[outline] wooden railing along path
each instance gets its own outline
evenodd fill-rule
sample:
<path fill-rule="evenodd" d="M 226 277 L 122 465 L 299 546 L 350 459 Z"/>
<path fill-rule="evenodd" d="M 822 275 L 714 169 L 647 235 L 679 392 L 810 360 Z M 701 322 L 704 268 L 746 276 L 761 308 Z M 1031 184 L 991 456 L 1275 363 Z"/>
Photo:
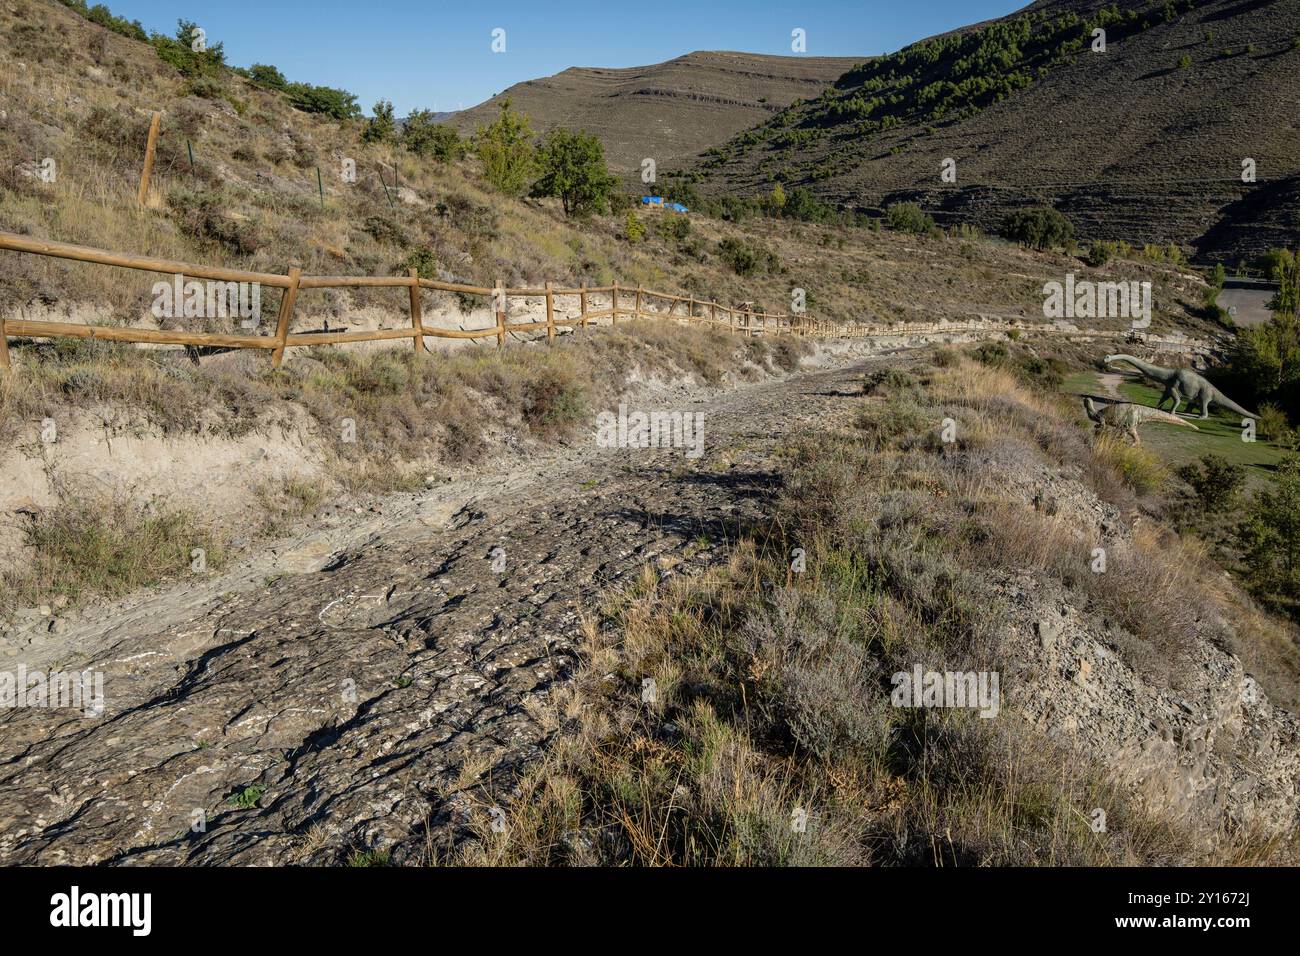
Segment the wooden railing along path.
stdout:
<path fill-rule="evenodd" d="M 288 347 L 411 338 L 416 351 L 424 349 L 424 337 L 471 339 L 496 337 L 498 346 L 504 346 L 507 333 L 545 330 L 549 341 L 554 339 L 558 327 L 585 328 L 591 320 L 651 317 L 705 323 L 743 335 L 785 334 L 842 338 L 867 334 L 859 325 L 814 319 L 806 315 L 773 314 L 636 287 L 612 286 L 556 288 L 551 282 L 537 288 L 482 287 L 420 278 L 413 268 L 407 276 L 304 276 L 296 266 L 285 275 L 238 270 L 130 255 L 0 232 L 0 249 L 165 274 L 224 282 L 253 283 L 284 290 L 274 334 L 266 335 L 147 329 L 0 318 L 0 367 L 9 367 L 7 337 L 75 337 L 139 343 L 271 350 L 273 365 L 279 366 Z M 350 287 L 408 287 L 411 328 L 337 332 L 289 333 L 299 290 Z M 423 324 L 420 289 L 493 297 L 496 325 L 482 329 L 448 329 Z M 545 321 L 507 323 L 509 297 L 545 297 Z M 573 318 L 556 318 L 555 297 L 577 296 L 580 312 Z M 591 309 L 589 296 L 609 295 L 609 309 Z M 652 299 L 668 303 L 668 312 L 645 310 Z M 624 297 L 636 296 L 632 308 L 625 308 Z M 687 307 L 684 315 L 675 314 L 679 303 Z"/>

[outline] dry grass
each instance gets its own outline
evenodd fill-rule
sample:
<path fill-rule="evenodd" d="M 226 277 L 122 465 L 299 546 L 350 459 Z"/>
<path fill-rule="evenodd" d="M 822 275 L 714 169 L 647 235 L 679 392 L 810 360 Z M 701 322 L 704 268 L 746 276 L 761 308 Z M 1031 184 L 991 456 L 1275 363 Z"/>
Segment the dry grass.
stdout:
<path fill-rule="evenodd" d="M 1026 727 L 996 731 L 975 717 L 890 709 L 884 673 L 913 650 L 903 646 L 927 612 L 860 592 L 865 580 L 839 570 L 766 598 L 758 580 L 779 570 L 753 550 L 737 555 L 728 571 L 702 580 L 668 586 L 645 583 L 609 609 L 601 644 L 572 698 L 557 707 L 567 713 L 565 731 L 508 802 L 486 792 L 478 798 L 484 810 L 499 801 L 510 808 L 506 832 L 477 831 L 447 862 L 480 864 L 783 865 L 960 865 L 1153 863 L 1179 859 L 1180 834 L 1139 812 L 1099 771 L 1057 752 Z M 1098 806 L 1110 808 L 1106 839 L 1093 834 L 1085 810 Z M 654 677 L 659 695 L 653 704 L 637 704 L 643 677 Z M 846 561 L 845 554 L 816 551 L 809 566 Z M 601 679 L 616 660 L 618 682 Z"/>
<path fill-rule="evenodd" d="M 738 544 L 728 565 L 695 579 L 660 583 L 651 568 L 588 624 L 584 671 L 572 689 L 553 703 L 554 745 L 509 798 L 488 786 L 475 790 L 475 802 L 509 808 L 505 832 L 470 829 L 457 851 L 430 854 L 435 862 L 494 864 L 773 865 L 1148 865 L 1202 862 L 1241 865 L 1288 859 L 1295 848 L 1256 833 L 1225 831 L 1218 849 L 1204 852 L 1201 837 L 1149 812 L 1097 765 L 1048 741 L 1008 711 L 987 722 L 968 712 L 889 707 L 889 675 L 923 660 L 935 669 L 1008 671 L 1002 634 L 1007 612 L 989 585 L 989 568 L 1026 569 L 1078 590 L 1130 629 L 1124 656 L 1158 682 L 1186 636 L 1216 617 L 1219 599 L 1188 593 L 1216 576 L 1201 549 L 1143 525 L 1111 553 L 1104 584 L 1089 569 L 1090 552 L 1068 520 L 1008 503 L 1001 475 L 974 478 L 962 464 L 964 454 L 999 462 L 997 443 L 1013 443 L 1012 461 L 1061 461 L 1110 488 L 1126 486 L 1113 461 L 1059 405 L 1000 372 L 957 362 L 936 372 L 874 376 L 859 431 L 811 437 L 789 456 L 783 498 L 766 533 Z M 953 450 L 933 436 L 946 414 L 960 414 L 962 437 Z M 787 557 L 794 546 L 806 549 L 807 572 L 792 574 Z M 1108 833 L 1099 837 L 1090 827 L 1092 807 L 1106 808 Z M 655 698 L 641 699 L 646 678 L 654 680 Z"/>
<path fill-rule="evenodd" d="M 430 477 L 504 453 L 513 455 L 573 439 L 599 409 L 612 407 L 633 376 L 714 385 L 753 373 L 756 365 L 783 371 L 809 350 L 807 344 L 740 340 L 722 332 L 643 319 L 563 337 L 553 345 L 478 346 L 428 356 L 403 349 L 364 351 L 321 347 L 300 351 L 281 370 L 271 370 L 264 355 L 241 352 L 215 356 L 196 367 L 182 355 L 85 340 L 64 340 L 27 354 L 12 374 L 0 376 L 0 448 L 28 442 L 46 417 L 65 430 L 91 408 L 118 427 L 170 437 L 201 435 L 217 440 L 286 429 L 325 451 L 325 480 L 277 482 L 260 487 L 255 508 L 238 520 L 250 538 L 279 537 L 337 493 L 381 495 L 422 489 Z M 6 571 L 10 603 L 37 603 L 59 594 L 116 593 L 154 583 L 184 565 L 159 535 L 215 542 L 221 515 L 212 515 L 205 531 L 196 517 L 177 515 L 172 523 L 148 524 L 123 502 L 68 496 L 64 504 L 41 513 L 29 529 L 21 566 Z M 136 544 L 160 549 L 157 561 L 132 551 Z"/>
<path fill-rule="evenodd" d="M 768 312 L 787 312 L 793 288 L 805 289 L 813 315 L 836 320 L 928 320 L 1041 308 L 1041 284 L 1068 267 L 1059 257 L 1037 257 L 991 241 L 917 237 L 792 222 L 725 223 L 694 216 L 684 238 L 653 230 L 646 242 L 631 245 L 622 238 L 623 207 L 608 216 L 566 221 L 555 202 L 510 200 L 487 191 L 473 159 L 443 165 L 388 146 L 361 143 L 362 120 L 339 123 L 296 111 L 279 98 L 231 74 L 216 98 L 194 96 L 190 84 L 159 60 L 148 46 L 104 31 L 56 4 L 19 0 L 0 9 L 0 93 L 8 117 L 0 123 L 0 229 L 144 255 L 279 272 L 296 263 L 309 273 L 397 274 L 417 255 L 435 276 L 491 286 L 498 278 L 510 285 L 634 283 L 736 305 L 749 299 Z M 0 310 L 69 308 L 117 323 L 146 318 L 154 275 L 6 253 L 0 257 Z M 363 289 L 304 296 L 297 311 L 303 324 L 347 317 L 359 308 L 395 309 L 393 290 Z M 777 266 L 756 276 L 738 277 L 717 252 L 725 238 L 763 244 L 776 254 Z M 152 192 L 143 210 L 135 199 L 150 109 L 164 111 Z M 16 169 L 47 156 L 58 163 L 58 180 L 42 184 Z M 457 303 L 445 296 L 427 306 L 427 316 L 458 317 Z M 338 174 L 343 156 L 356 160 L 358 181 L 347 185 Z M 389 202 L 394 182 L 410 192 Z M 317 197 L 317 167 L 324 183 L 324 204 Z"/>
<path fill-rule="evenodd" d="M 25 528 L 31 562 L 0 571 L 6 605 L 32 606 L 61 597 L 76 605 L 92 595 L 118 596 L 176 574 L 220 567 L 224 548 L 201 518 L 188 512 L 119 498 L 96 499 L 77 496 L 67 498 L 60 504 L 30 517 Z M 202 552 L 201 565 L 195 564 L 198 550 Z"/>

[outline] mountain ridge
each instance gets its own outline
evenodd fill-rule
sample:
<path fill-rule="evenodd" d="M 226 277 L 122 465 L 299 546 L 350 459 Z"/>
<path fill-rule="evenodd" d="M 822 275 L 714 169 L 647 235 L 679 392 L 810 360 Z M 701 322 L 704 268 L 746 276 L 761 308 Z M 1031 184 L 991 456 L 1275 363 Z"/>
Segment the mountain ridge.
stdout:
<path fill-rule="evenodd" d="M 629 67 L 571 67 L 550 76 L 524 81 L 448 119 L 448 124 L 465 134 L 492 120 L 501 102 L 509 98 L 516 109 L 529 115 L 540 134 L 556 126 L 584 129 L 604 140 L 610 167 L 624 174 L 638 169 L 644 157 L 654 158 L 659 165 L 693 156 L 750 126 L 801 97 L 817 95 L 848 70 L 870 58 L 779 56 L 731 51 L 694 51 L 657 64 Z"/>

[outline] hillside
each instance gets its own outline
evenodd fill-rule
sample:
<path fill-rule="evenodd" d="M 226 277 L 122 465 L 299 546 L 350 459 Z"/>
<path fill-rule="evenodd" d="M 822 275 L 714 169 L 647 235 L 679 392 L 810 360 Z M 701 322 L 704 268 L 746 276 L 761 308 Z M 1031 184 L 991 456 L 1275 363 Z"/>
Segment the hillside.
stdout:
<path fill-rule="evenodd" d="M 832 81 L 867 58 L 777 56 L 721 51 L 698 51 L 655 65 L 618 69 L 575 67 L 554 75 L 517 84 L 483 103 L 454 115 L 447 122 L 465 135 L 493 119 L 503 98 L 530 115 L 539 133 L 556 126 L 585 130 L 602 138 L 611 166 L 618 172 L 638 171 L 643 158 L 653 157 L 660 166 L 697 154 L 762 121 L 796 100 L 817 97 Z"/>
<path fill-rule="evenodd" d="M 1158 392 L 1105 366 L 1115 351 L 1212 374 L 1235 340 L 1204 276 L 1167 250 L 1034 248 L 923 218 L 834 216 L 791 188 L 788 203 L 702 203 L 689 215 L 643 209 L 630 188 L 577 211 L 531 190 L 547 164 L 505 182 L 499 163 L 529 153 L 524 137 L 475 152 L 442 128 L 424 130 L 442 151 L 364 120 L 347 91 L 292 82 L 268 63 L 235 70 L 178 37 L 152 36 L 78 0 L 0 0 L 0 232 L 144 255 L 158 274 L 0 250 L 0 562 L 0 865 L 811 865 L 939 866 L 1293 864 L 1300 858 L 1300 533 L 1300 459 L 1283 411 L 1258 404 L 1258 434 L 1234 415 L 1147 422 L 1140 444 L 1084 416 L 1085 400 L 1157 402 Z M 974 26 L 892 62 L 851 68 L 816 120 L 889 141 L 903 120 L 868 131 L 877 110 L 944 110 L 953 123 L 984 122 L 1077 65 L 1007 37 L 996 24 Z M 35 320 L 231 332 L 238 317 L 153 311 L 154 282 L 199 263 L 265 272 L 264 318 L 285 302 L 269 280 L 300 266 L 308 275 L 286 331 L 395 330 L 387 341 L 271 339 L 274 318 L 250 333 L 293 346 L 277 365 L 266 350 L 42 337 Z M 501 333 L 501 345 L 412 339 L 413 320 L 444 330 L 496 321 L 484 288 L 522 285 L 506 308 L 547 313 L 553 288 L 580 284 L 640 286 L 858 324 L 853 337 L 738 335 L 662 312 L 566 327 Z M 644 108 L 704 126 L 715 102 L 675 94 L 611 96 L 620 123 Z M 1108 301 L 1096 282 L 1151 282 L 1151 324 L 1088 308 Z M 1003 81 L 949 89 L 936 75 L 1005 52 Z M 162 112 L 153 181 L 137 194 L 147 130 Z M 1157 35 L 1111 13 L 1117 47 Z M 444 291 L 386 282 L 409 272 L 463 284 Z M 1046 306 L 1051 282 L 1075 289 L 1065 316 Z M 1012 67 L 1021 54 L 1046 73 L 1027 84 Z M 936 90 L 913 102 L 900 67 Z M 737 175 L 759 140 L 713 170 Z M 609 189 L 594 148 L 580 170 Z M 371 284 L 336 288 L 320 276 L 371 276 Z M 743 56 L 720 71 L 740 90 Z M 34 673 L 55 696 L 26 696 Z M 1040 4 L 1058 18 L 1081 4 Z"/>
<path fill-rule="evenodd" d="M 946 225 L 960 220 L 993 229 L 1014 208 L 1047 202 L 1069 215 L 1081 237 L 1182 244 L 1202 260 L 1236 261 L 1288 242 L 1300 224 L 1295 199 L 1300 183 L 1296 98 L 1300 88 L 1300 3 L 1295 0 L 1184 0 L 1112 5 L 1095 0 L 1040 0 L 1014 15 L 919 43 L 850 71 L 817 100 L 793 106 L 701 157 L 693 167 L 703 192 L 767 193 L 775 183 L 810 186 L 822 199 L 871 211 L 897 200 L 918 200 Z M 941 183 L 940 166 L 947 157 L 956 160 L 957 183 Z M 1242 159 L 1256 160 L 1258 182 L 1242 184 Z M 1106 52 L 1090 49 L 1095 28 L 1106 29 Z"/>
<path fill-rule="evenodd" d="M 364 121 L 302 112 L 281 96 L 227 71 L 211 82 L 190 80 L 158 57 L 149 45 L 102 29 L 53 0 L 18 0 L 0 7 L 0 93 L 6 105 L 0 124 L 0 230 L 141 255 L 281 274 L 293 264 L 314 275 L 404 274 L 415 263 L 427 277 L 489 286 L 620 282 L 785 312 L 793 288 L 805 289 L 810 315 L 875 322 L 965 320 L 983 316 L 1041 317 L 1043 282 L 1086 268 L 1071 256 L 1032 253 L 1000 243 L 798 223 L 729 222 L 696 216 L 676 221 L 642 215 L 649 231 L 639 242 L 627 241 L 624 206 L 609 215 L 567 220 L 554 200 L 518 200 L 490 191 L 473 156 L 444 162 L 388 144 L 363 144 Z M 151 324 L 152 275 L 7 253 L 0 255 L 0 309 L 15 318 Z M 402 302 L 390 289 L 310 291 L 298 299 L 295 328 L 354 328 L 407 323 Z M 1162 266 L 1115 261 L 1109 271 L 1118 278 L 1150 278 L 1157 283 L 1155 331 L 1180 328 L 1202 336 L 1216 331 L 1197 317 L 1201 281 Z M 453 325 L 486 319 L 486 302 L 430 293 L 424 307 L 427 321 Z M 164 113 L 151 191 L 143 209 L 136 199 L 151 110 Z M 45 157 L 54 160 L 58 173 L 53 182 L 40 181 L 38 167 Z M 338 172 L 345 157 L 356 162 L 356 183 L 343 182 Z"/>

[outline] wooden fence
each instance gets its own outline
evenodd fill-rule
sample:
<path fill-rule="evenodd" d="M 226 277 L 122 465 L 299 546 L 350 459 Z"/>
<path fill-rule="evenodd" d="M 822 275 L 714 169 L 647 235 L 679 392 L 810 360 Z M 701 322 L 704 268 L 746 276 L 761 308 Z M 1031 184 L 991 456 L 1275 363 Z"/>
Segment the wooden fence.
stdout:
<path fill-rule="evenodd" d="M 504 347 L 507 333 L 545 330 L 548 341 L 555 339 L 557 327 L 584 328 L 593 320 L 650 317 L 704 323 L 742 335 L 787 334 L 824 337 L 856 337 L 866 333 L 860 326 L 815 319 L 806 315 L 771 314 L 746 308 L 734 308 L 715 302 L 615 284 L 601 287 L 555 288 L 551 282 L 536 288 L 506 288 L 499 282 L 492 288 L 422 279 L 413 268 L 407 276 L 304 276 L 296 266 L 285 275 L 245 271 L 136 256 L 0 232 L 0 249 L 198 279 L 248 283 L 284 290 L 273 335 L 237 334 L 146 329 L 0 318 L 0 367 L 9 367 L 7 337 L 57 338 L 75 337 L 139 343 L 271 350 L 273 366 L 279 366 L 288 347 L 411 338 L 416 351 L 425 350 L 424 337 L 463 339 L 496 338 L 498 347 Z M 289 333 L 299 290 L 358 287 L 401 287 L 409 289 L 410 328 L 338 332 Z M 497 324 L 481 329 L 447 329 L 423 324 L 420 289 L 491 297 Z M 545 321 L 508 323 L 508 299 L 517 297 L 545 297 Z M 575 317 L 557 318 L 555 298 L 561 296 L 578 298 L 579 311 Z M 591 295 L 609 296 L 609 308 L 592 310 Z M 651 300 L 669 305 L 667 311 L 648 311 Z M 679 304 L 685 307 L 684 314 L 676 314 Z M 624 299 L 633 297 L 630 309 Z"/>

